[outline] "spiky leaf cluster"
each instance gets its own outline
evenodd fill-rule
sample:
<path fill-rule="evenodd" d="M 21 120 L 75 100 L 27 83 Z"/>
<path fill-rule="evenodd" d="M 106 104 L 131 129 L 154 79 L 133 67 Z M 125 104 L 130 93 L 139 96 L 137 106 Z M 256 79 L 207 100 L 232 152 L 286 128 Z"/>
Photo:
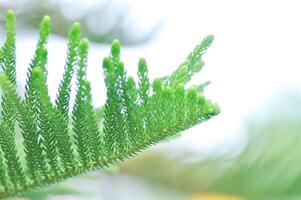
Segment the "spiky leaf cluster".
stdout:
<path fill-rule="evenodd" d="M 28 71 L 24 97 L 17 92 L 16 87 L 15 18 L 12 11 L 8 11 L 6 17 L 6 40 L 0 52 L 0 64 L 3 71 L 0 76 L 0 85 L 3 91 L 1 106 L 0 133 L 0 197 L 5 197 L 36 188 L 74 176 L 96 168 L 103 168 L 134 155 L 151 145 L 157 143 L 213 116 L 219 112 L 218 106 L 205 99 L 200 90 L 203 86 L 185 89 L 185 85 L 194 73 L 198 72 L 203 64 L 201 57 L 212 41 L 213 37 L 209 36 L 190 54 L 185 62 L 171 76 L 164 79 L 157 78 L 151 83 L 148 77 L 148 68 L 145 60 L 141 58 L 138 64 L 138 82 L 132 77 L 128 77 L 120 55 L 120 44 L 118 40 L 113 41 L 110 55 L 103 60 L 103 67 L 105 83 L 107 90 L 107 99 L 103 108 L 96 110 L 92 104 L 91 85 L 86 76 L 89 43 L 87 39 L 81 39 L 80 26 L 77 22 L 72 26 L 69 33 L 67 59 L 65 69 L 55 102 L 51 101 L 46 83 L 47 75 L 47 43 L 51 28 L 51 21 L 48 16 L 44 17 L 40 25 L 39 39 Z M 17 126 L 20 128 L 23 142 L 21 148 L 24 153 L 25 160 L 21 159 L 17 152 L 16 137 Z M 77 88 L 75 102 L 71 111 L 70 104 L 71 79 L 75 76 Z"/>

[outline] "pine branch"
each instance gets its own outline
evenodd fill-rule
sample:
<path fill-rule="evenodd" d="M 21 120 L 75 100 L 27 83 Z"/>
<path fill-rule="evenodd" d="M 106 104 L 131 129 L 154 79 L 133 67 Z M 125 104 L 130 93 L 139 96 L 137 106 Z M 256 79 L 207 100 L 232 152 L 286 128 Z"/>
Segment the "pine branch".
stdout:
<path fill-rule="evenodd" d="M 79 46 L 79 55 L 80 59 L 79 62 L 79 66 L 77 76 L 77 83 L 79 87 L 78 86 L 77 93 L 75 103 L 73 110 L 73 129 L 75 133 L 75 143 L 77 147 L 77 151 L 79 155 L 80 160 L 83 164 L 84 165 L 88 164 L 90 161 L 89 137 L 89 132 L 87 124 L 88 121 L 86 116 L 82 114 L 86 112 L 85 108 L 87 99 L 85 92 L 85 83 L 86 73 L 87 61 L 88 45 L 88 41 L 86 40 L 82 40 Z"/>
<path fill-rule="evenodd" d="M 64 117 L 65 123 L 68 123 L 69 102 L 71 87 L 71 81 L 74 71 L 74 67 L 77 63 L 78 55 L 78 47 L 80 39 L 80 26 L 78 23 L 74 23 L 71 28 L 69 32 L 68 43 L 67 59 L 66 60 L 65 69 L 62 81 L 61 81 L 56 102 L 57 109 L 61 112 Z"/>
<path fill-rule="evenodd" d="M 138 64 L 138 84 L 136 84 L 133 77 L 128 77 L 123 62 L 121 61 L 120 44 L 118 40 L 113 41 L 110 55 L 103 60 L 104 79 L 107 90 L 107 99 L 103 108 L 96 111 L 92 103 L 91 85 L 86 76 L 88 52 L 88 39 L 80 39 L 80 26 L 76 23 L 70 28 L 67 57 L 64 75 L 59 87 L 59 91 L 55 103 L 51 102 L 46 82 L 47 76 L 47 59 L 48 55 L 46 46 L 51 27 L 50 17 L 45 16 L 41 23 L 38 43 L 29 69 L 24 100 L 16 91 L 15 62 L 15 22 L 13 12 L 8 10 L 6 21 L 7 33 L 6 41 L 0 52 L 0 62 L 4 72 L 0 76 L 0 86 L 3 92 L 1 107 L 2 116 L 0 126 L 0 197 L 10 196 L 72 177 L 97 168 L 104 168 L 109 165 L 115 164 L 136 154 L 146 148 L 210 118 L 219 113 L 219 108 L 204 97 L 199 91 L 204 89 L 205 85 L 194 86 L 187 90 L 183 88 L 192 75 L 200 70 L 202 64 L 201 57 L 212 41 L 212 36 L 207 37 L 188 57 L 184 64 L 180 66 L 171 76 L 164 79 L 156 78 L 152 84 L 149 80 L 146 61 L 141 58 Z M 21 129 L 23 141 L 22 148 L 26 159 L 22 162 L 17 153 L 15 138 L 15 127 L 16 121 Z M 77 79 L 76 83 L 77 87 L 74 108 L 70 111 L 70 102 L 71 80 L 75 72 Z M 185 64 L 186 71 L 182 70 Z M 71 119 L 72 124 L 68 125 Z"/>
<path fill-rule="evenodd" d="M 2 115 L 0 136 L 0 144 L 5 160 L 6 166 L 3 170 L 3 172 L 7 171 L 10 182 L 16 187 L 20 184 L 24 184 L 25 180 L 24 173 L 19 160 L 19 156 L 17 154 L 15 138 L 15 131 L 16 113 L 12 107 L 13 103 L 5 93 L 2 97 L 1 107 L 2 107 L 1 113 Z M 14 15 L 12 11 L 8 11 L 6 15 L 6 39 L 4 44 L 1 50 L 1 57 L 0 59 L 3 71 L 13 87 L 16 88 L 16 73 L 15 69 L 16 65 L 16 56 L 15 23 L 15 19 Z M 5 174 L 2 174 L 4 183 L 7 187 L 9 184 L 5 177 Z"/>
<path fill-rule="evenodd" d="M 32 71 L 34 67 L 41 67 L 46 74 L 47 53 L 46 46 L 50 32 L 51 28 L 51 22 L 49 16 L 45 16 L 42 20 L 40 24 L 39 38 L 37 43 L 35 52 L 30 65 L 27 75 L 27 83 L 25 87 L 25 94 L 24 107 L 20 111 L 20 125 L 22 133 L 24 140 L 24 151 L 26 152 L 27 166 L 33 179 L 39 179 L 40 174 L 43 174 L 44 177 L 46 172 L 45 165 L 46 164 L 44 161 L 42 147 L 39 136 L 37 125 L 38 124 L 37 117 L 38 110 L 37 105 L 36 89 L 34 88 L 33 77 Z"/>

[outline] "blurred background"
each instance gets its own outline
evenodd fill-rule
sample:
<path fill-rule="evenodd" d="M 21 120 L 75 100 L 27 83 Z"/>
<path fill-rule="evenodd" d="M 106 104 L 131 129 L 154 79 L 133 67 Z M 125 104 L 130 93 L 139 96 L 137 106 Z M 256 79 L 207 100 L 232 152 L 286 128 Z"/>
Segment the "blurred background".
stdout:
<path fill-rule="evenodd" d="M 301 56 L 301 3 L 297 0 L 250 0 L 180 0 L 176 1 L 148 0 L 0 0 L 0 21 L 3 25 L 5 11 L 9 8 L 13 8 L 17 16 L 17 71 L 19 90 L 23 91 L 26 78 L 26 70 L 34 51 L 39 23 L 43 15 L 51 15 L 53 22 L 53 31 L 48 46 L 49 51 L 48 82 L 51 94 L 54 99 L 62 75 L 66 52 L 66 37 L 70 26 L 75 20 L 81 23 L 83 36 L 88 37 L 91 43 L 89 58 L 88 77 L 93 85 L 93 101 L 95 106 L 102 106 L 105 101 L 105 90 L 101 65 L 103 57 L 109 55 L 109 43 L 115 38 L 119 38 L 123 46 L 122 57 L 129 74 L 135 75 L 138 59 L 142 56 L 148 60 L 150 78 L 161 77 L 170 73 L 180 65 L 192 49 L 208 34 L 215 34 L 215 42 L 204 57 L 206 65 L 202 72 L 194 77 L 192 84 L 209 80 L 213 82 L 205 89 L 206 96 L 218 103 L 222 110 L 221 114 L 208 121 L 186 131 L 180 136 L 170 141 L 155 146 L 136 157 L 104 171 L 98 171 L 68 180 L 63 183 L 38 191 L 26 194 L 18 199 L 101 200 L 238 200 L 246 199 L 255 200 L 296 200 L 301 198 Z M 4 32 L 2 28 L 0 40 L 4 41 Z"/>

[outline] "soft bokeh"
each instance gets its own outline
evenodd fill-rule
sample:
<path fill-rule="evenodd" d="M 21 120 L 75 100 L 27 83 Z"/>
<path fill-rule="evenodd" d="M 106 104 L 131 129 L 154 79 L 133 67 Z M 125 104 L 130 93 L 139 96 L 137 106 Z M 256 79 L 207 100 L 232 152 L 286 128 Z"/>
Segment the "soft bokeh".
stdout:
<path fill-rule="evenodd" d="M 146 153 L 158 151 L 170 159 L 188 152 L 190 160 L 199 159 L 206 163 L 200 167 L 189 168 L 186 173 L 196 174 L 203 169 L 207 179 L 217 176 L 205 166 L 207 161 L 217 160 L 213 167 L 219 167 L 221 155 L 230 154 L 238 171 L 225 171 L 225 177 L 229 174 L 234 177 L 220 180 L 231 189 L 223 191 L 219 188 L 200 186 L 200 190 L 182 190 L 171 185 L 153 183 L 147 179 L 148 175 L 137 173 L 141 170 L 146 173 L 142 165 L 127 163 L 120 169 L 113 169 L 109 172 L 94 173 L 68 181 L 57 188 L 73 188 L 63 196 L 65 190 L 57 191 L 58 195 L 48 198 L 57 199 L 103 199 L 107 200 L 140 199 L 199 199 L 240 199 L 231 195 L 261 194 L 252 183 L 262 184 L 256 173 L 262 174 L 262 171 L 253 171 L 253 167 L 260 164 L 260 170 L 268 170 L 275 165 L 281 165 L 268 178 L 275 180 L 282 175 L 281 181 L 285 179 L 295 182 L 274 186 L 266 183 L 267 191 L 273 194 L 273 187 L 280 187 L 281 195 L 285 195 L 285 188 L 291 184 L 295 187 L 301 186 L 297 180 L 301 173 L 301 165 L 298 169 L 298 154 L 290 159 L 284 160 L 291 152 L 299 153 L 295 146 L 299 145 L 299 129 L 292 126 L 301 122 L 300 109 L 301 101 L 298 97 L 301 93 L 301 30 L 300 26 L 301 12 L 301 2 L 297 0 L 255 0 L 251 1 L 233 0 L 181 0 L 177 1 L 147 0 L 106 1 L 102 0 L 50 0 L 46 1 L 30 0 L 0 0 L 1 20 L 7 8 L 12 8 L 16 11 L 18 24 L 17 47 L 17 72 L 19 85 L 24 85 L 26 78 L 26 68 L 33 54 L 37 35 L 38 20 L 47 13 L 53 18 L 54 32 L 49 41 L 49 75 L 48 82 L 51 95 L 55 97 L 58 83 L 61 78 L 66 54 L 66 35 L 70 24 L 74 21 L 78 21 L 82 24 L 83 32 L 91 41 L 89 57 L 88 77 L 93 85 L 93 101 L 97 107 L 105 102 L 105 91 L 101 66 L 102 58 L 108 54 L 109 42 L 114 38 L 119 38 L 124 45 L 122 51 L 122 58 L 130 74 L 135 75 L 138 59 L 141 55 L 147 59 L 151 78 L 163 76 L 173 71 L 204 36 L 211 34 L 215 35 L 215 42 L 204 57 L 205 66 L 202 72 L 191 81 L 197 83 L 209 80 L 213 81 L 206 89 L 206 95 L 219 104 L 222 110 L 220 115 L 209 121 L 188 130 L 181 136 L 167 143 L 158 145 Z M 242 170 L 245 165 L 250 168 L 253 179 L 248 179 L 242 192 L 232 189 L 241 179 L 241 175 L 248 177 L 248 173 Z M 149 174 L 161 172 L 156 170 L 162 163 L 155 157 Z M 270 153 L 273 158 L 267 158 L 269 163 L 257 161 L 252 154 L 264 157 Z M 228 197 L 206 196 L 208 192 L 230 193 Z M 171 173 L 169 178 L 175 183 L 180 181 L 176 173 Z M 192 179 L 199 184 L 205 184 L 204 180 Z M 158 182 L 165 177 L 157 175 Z M 290 196 L 296 191 L 287 190 Z M 35 199 L 42 199 L 44 193 Z M 167 161 L 166 168 L 172 167 Z M 245 162 L 243 167 L 240 158 Z M 290 199 L 283 196 L 279 199 Z M 206 187 L 213 191 L 205 191 Z M 282 117 L 274 120 L 277 115 Z M 3 29 L 1 38 L 3 42 Z"/>

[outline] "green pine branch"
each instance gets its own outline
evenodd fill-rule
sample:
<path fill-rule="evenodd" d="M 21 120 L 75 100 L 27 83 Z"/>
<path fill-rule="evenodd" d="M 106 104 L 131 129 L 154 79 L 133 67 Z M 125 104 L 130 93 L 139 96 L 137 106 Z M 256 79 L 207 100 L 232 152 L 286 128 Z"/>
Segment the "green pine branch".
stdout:
<path fill-rule="evenodd" d="M 107 99 L 103 108 L 97 109 L 93 107 L 92 102 L 91 85 L 86 76 L 89 43 L 87 39 L 80 39 L 80 27 L 77 22 L 70 28 L 67 57 L 63 76 L 55 103 L 51 102 L 46 82 L 47 76 L 47 43 L 51 28 L 51 21 L 48 16 L 44 17 L 40 25 L 39 38 L 33 58 L 28 71 L 24 99 L 16 90 L 15 18 L 11 9 L 6 16 L 6 40 L 0 51 L 0 63 L 3 71 L 0 76 L 0 86 L 3 92 L 1 107 L 0 134 L 0 197 L 6 197 L 34 189 L 72 177 L 97 168 L 102 168 L 117 163 L 134 155 L 146 148 L 210 118 L 219 113 L 218 106 L 205 98 L 201 92 L 207 84 L 200 85 L 185 89 L 185 84 L 191 79 L 192 75 L 200 70 L 203 65 L 202 56 L 213 40 L 213 36 L 207 36 L 188 57 L 186 61 L 169 77 L 155 79 L 152 84 L 148 77 L 148 69 L 145 59 L 140 59 L 138 66 L 138 84 L 133 77 L 128 77 L 120 55 L 120 44 L 118 40 L 113 41 L 110 55 L 103 60 L 104 80 L 107 90 Z M 16 137 L 16 126 L 20 127 L 23 141 L 22 148 L 26 160 L 21 160 L 17 152 Z M 77 89 L 74 106 L 71 111 L 70 104 L 71 81 L 75 73 Z"/>

